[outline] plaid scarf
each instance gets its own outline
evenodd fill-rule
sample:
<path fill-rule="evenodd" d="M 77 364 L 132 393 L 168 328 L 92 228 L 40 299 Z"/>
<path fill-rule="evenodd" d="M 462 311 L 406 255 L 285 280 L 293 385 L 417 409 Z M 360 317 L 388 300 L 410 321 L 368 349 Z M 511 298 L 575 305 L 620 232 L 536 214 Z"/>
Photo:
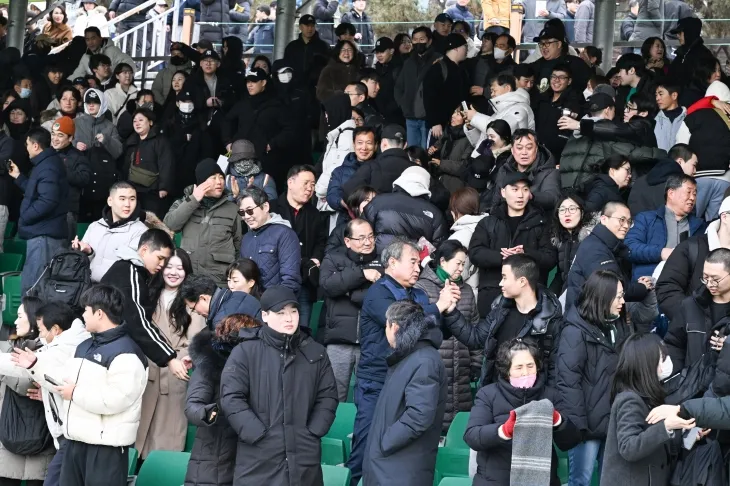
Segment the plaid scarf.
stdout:
<path fill-rule="evenodd" d="M 512 458 L 510 480 L 510 486 L 549 486 L 551 478 L 551 469 L 553 434 L 553 405 L 547 398 L 539 401 L 532 401 L 520 407 L 515 410 L 517 417 L 512 442 Z"/>

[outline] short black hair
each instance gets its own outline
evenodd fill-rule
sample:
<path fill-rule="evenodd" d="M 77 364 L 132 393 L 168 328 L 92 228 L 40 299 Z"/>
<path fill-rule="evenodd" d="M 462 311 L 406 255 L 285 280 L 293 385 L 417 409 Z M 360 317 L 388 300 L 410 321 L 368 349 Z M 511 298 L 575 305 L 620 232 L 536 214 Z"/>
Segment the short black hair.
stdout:
<path fill-rule="evenodd" d="M 149 229 L 141 235 L 138 246 L 140 250 L 143 246 L 147 246 L 150 250 L 155 251 L 163 249 L 167 249 L 174 250 L 175 246 L 173 241 L 167 232 L 160 229 Z"/>
<path fill-rule="evenodd" d="M 80 298 L 80 306 L 84 308 L 89 307 L 95 312 L 101 310 L 113 324 L 118 325 L 122 324 L 123 320 L 124 302 L 124 296 L 120 290 L 112 286 L 101 284 L 96 284 L 83 293 Z"/>
<path fill-rule="evenodd" d="M 251 186 L 243 190 L 239 195 L 238 201 L 240 205 L 240 202 L 247 198 L 251 198 L 256 206 L 262 206 L 269 201 L 267 194 L 260 188 L 255 186 Z"/>
<path fill-rule="evenodd" d="M 496 76 L 490 80 L 490 85 L 495 82 L 501 87 L 506 85 L 510 85 L 511 91 L 517 90 L 516 77 L 511 75 L 502 73 Z"/>
<path fill-rule="evenodd" d="M 532 67 L 529 64 L 521 63 L 514 66 L 513 73 L 515 79 L 518 79 L 522 77 L 534 77 L 535 73 Z"/>
<path fill-rule="evenodd" d="M 655 81 L 654 86 L 655 91 L 660 87 L 665 89 L 670 95 L 675 93 L 679 94 L 681 92 L 681 88 L 677 80 L 667 77 L 661 78 Z"/>
<path fill-rule="evenodd" d="M 352 86 L 354 87 L 357 94 L 358 95 L 366 96 L 367 98 L 368 93 L 368 89 L 366 85 L 363 83 L 359 81 L 355 81 L 355 82 L 348 83 L 347 87 L 348 86 Z"/>
<path fill-rule="evenodd" d="M 148 89 L 140 89 L 137 93 L 137 98 L 135 99 L 141 99 L 146 96 L 151 96 L 154 100 L 154 94 L 152 90 Z"/>
<path fill-rule="evenodd" d="M 532 257 L 525 254 L 516 254 L 510 256 L 503 260 L 502 265 L 505 266 L 510 266 L 512 272 L 516 278 L 520 278 L 524 277 L 533 291 L 536 291 L 540 280 L 540 270 L 536 260 Z"/>
<path fill-rule="evenodd" d="M 40 319 L 47 330 L 50 330 L 54 325 L 58 325 L 63 331 L 70 329 L 76 317 L 74 310 L 69 305 L 62 302 L 49 302 L 41 307 L 36 313 L 36 319 Z"/>
<path fill-rule="evenodd" d="M 696 187 L 697 183 L 695 178 L 691 176 L 684 174 L 673 174 L 668 177 L 665 184 L 664 197 L 665 203 L 668 198 L 668 192 L 671 190 L 676 190 L 682 187 L 684 183 L 689 183 Z"/>
<path fill-rule="evenodd" d="M 621 56 L 616 63 L 616 67 L 619 71 L 622 70 L 630 71 L 633 68 L 635 71 L 637 76 L 643 77 L 646 71 L 646 62 L 641 55 L 632 53 L 628 53 Z"/>
<path fill-rule="evenodd" d="M 99 28 L 94 26 L 89 26 L 91 27 L 87 27 L 84 31 L 84 34 L 91 33 L 93 33 L 99 36 L 100 37 L 102 37 L 101 32 Z"/>
<path fill-rule="evenodd" d="M 730 272 L 730 250 L 723 248 L 717 248 L 717 249 L 710 251 L 706 257 L 704 262 L 714 264 L 721 263 L 726 271 Z"/>
<path fill-rule="evenodd" d="M 493 45 L 494 43 L 495 45 L 499 38 L 504 37 L 508 38 L 507 39 L 508 44 L 509 48 L 514 49 L 512 50 L 516 49 L 516 39 L 507 33 L 503 33 L 498 35 L 497 35 L 494 40 Z"/>
<path fill-rule="evenodd" d="M 514 131 L 512 135 L 512 139 L 513 143 L 518 141 L 526 137 L 531 137 L 535 143 L 538 143 L 538 138 L 537 134 L 534 130 L 527 128 L 521 128 Z"/>
<path fill-rule="evenodd" d="M 311 165 L 307 164 L 300 165 L 296 165 L 289 169 L 287 176 L 287 180 L 293 177 L 295 177 L 299 174 L 303 172 L 309 172 L 313 174 L 316 179 L 316 172 L 315 168 Z"/>
<path fill-rule="evenodd" d="M 270 16 L 271 12 L 271 10 L 269 6 L 267 5 L 262 5 L 264 4 L 257 6 L 256 10 L 264 13 L 268 16 Z"/>
<path fill-rule="evenodd" d="M 411 39 L 418 33 L 424 33 L 429 41 L 430 40 L 431 40 L 433 36 L 433 32 L 432 31 L 429 27 L 421 25 L 421 26 L 416 27 L 413 31 L 411 35 Z"/>
<path fill-rule="evenodd" d="M 342 35 L 347 35 L 354 36 L 356 33 L 356 29 L 354 25 L 348 22 L 341 22 L 335 29 L 335 35 L 338 37 Z"/>
<path fill-rule="evenodd" d="M 602 49 L 599 48 L 595 46 L 586 46 L 584 49 L 587 55 L 590 57 L 596 58 L 596 63 L 601 65 L 603 56 Z"/>
<path fill-rule="evenodd" d="M 370 225 L 372 230 L 372 224 L 368 221 L 364 219 L 360 218 L 354 218 L 347 223 L 345 228 L 344 237 L 349 239 L 352 238 L 353 231 L 353 227 L 357 225 L 366 224 Z"/>
<path fill-rule="evenodd" d="M 358 135 L 365 134 L 372 134 L 376 143 L 377 141 L 377 135 L 376 131 L 373 127 L 369 126 L 364 126 L 360 127 L 356 127 L 353 131 L 352 136 L 353 144 Z"/>
<path fill-rule="evenodd" d="M 130 183 L 126 181 L 117 181 L 109 188 L 109 192 L 110 194 L 118 190 L 123 189 L 133 189 L 136 193 L 136 188 Z"/>
<path fill-rule="evenodd" d="M 467 36 L 471 37 L 471 33 L 472 31 L 471 27 L 468 22 L 467 22 L 463 20 L 456 20 L 452 25 L 452 32 L 457 25 L 462 25 L 467 35 Z"/>
<path fill-rule="evenodd" d="M 658 111 L 658 108 L 656 103 L 655 96 L 650 95 L 644 92 L 636 92 L 630 97 L 629 101 L 635 103 L 637 108 L 637 112 L 647 112 L 647 118 L 653 119 Z"/>
<path fill-rule="evenodd" d="M 217 289 L 216 282 L 209 276 L 197 274 L 187 276 L 180 287 L 179 295 L 187 302 L 197 302 L 201 295 L 207 295 L 212 297 Z"/>
<path fill-rule="evenodd" d="M 26 137 L 32 141 L 38 144 L 43 151 L 51 146 L 51 134 L 47 130 L 37 127 L 32 129 L 27 133 Z"/>
<path fill-rule="evenodd" d="M 566 73 L 571 80 L 573 76 L 573 73 L 571 67 L 566 63 L 557 63 L 553 68 L 551 72 L 552 73 L 556 72 L 557 71 Z"/>
<path fill-rule="evenodd" d="M 380 76 L 377 71 L 373 68 L 365 68 L 360 71 L 358 78 L 358 82 L 362 82 L 370 80 L 380 83 Z"/>
<path fill-rule="evenodd" d="M 89 59 L 89 67 L 92 71 L 98 68 L 98 66 L 102 64 L 112 66 L 112 61 L 108 56 L 104 54 L 92 54 Z"/>
<path fill-rule="evenodd" d="M 154 123 L 156 120 L 156 116 L 153 110 L 146 108 L 137 108 L 134 112 L 132 116 L 135 117 L 139 114 L 143 116 L 148 119 L 149 122 Z"/>
<path fill-rule="evenodd" d="M 690 160 L 695 154 L 690 148 L 689 145 L 682 143 L 678 143 L 671 147 L 668 153 L 668 157 L 673 160 L 682 159 L 686 161 Z"/>

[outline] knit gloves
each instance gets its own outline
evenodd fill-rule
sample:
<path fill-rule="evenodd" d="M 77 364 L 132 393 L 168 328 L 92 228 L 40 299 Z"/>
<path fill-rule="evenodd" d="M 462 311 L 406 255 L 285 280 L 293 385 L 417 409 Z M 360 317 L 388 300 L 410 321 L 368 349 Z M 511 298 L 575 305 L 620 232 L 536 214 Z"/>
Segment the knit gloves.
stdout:
<path fill-rule="evenodd" d="M 514 433 L 514 429 L 516 421 L 516 412 L 512 410 L 507 421 L 498 429 L 499 436 L 505 440 L 511 440 Z M 562 418 L 560 414 L 557 410 L 553 410 L 553 427 L 559 426 L 562 422 Z"/>

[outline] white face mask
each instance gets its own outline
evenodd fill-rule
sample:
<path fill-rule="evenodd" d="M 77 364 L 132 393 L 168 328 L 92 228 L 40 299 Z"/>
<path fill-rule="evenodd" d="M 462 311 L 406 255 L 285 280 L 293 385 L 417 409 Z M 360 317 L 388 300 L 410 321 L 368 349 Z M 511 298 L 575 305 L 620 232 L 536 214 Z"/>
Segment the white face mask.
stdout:
<path fill-rule="evenodd" d="M 507 51 L 501 49 L 497 47 L 495 47 L 493 53 L 495 60 L 500 60 L 504 59 L 507 55 Z"/>
<path fill-rule="evenodd" d="M 279 80 L 282 84 L 286 84 L 290 83 L 293 77 L 293 73 L 286 71 L 288 72 L 278 73 L 278 78 Z"/>
<path fill-rule="evenodd" d="M 587 88 L 583 91 L 583 95 L 586 100 L 593 94 L 593 91 L 591 89 Z"/>
<path fill-rule="evenodd" d="M 194 104 L 191 102 L 181 102 L 179 106 L 179 110 L 183 113 L 187 114 L 191 113 L 194 109 Z"/>
<path fill-rule="evenodd" d="M 673 369 L 673 365 L 671 357 L 667 356 L 661 364 L 661 370 L 658 376 L 660 380 L 664 380 L 670 377 L 672 373 Z"/>

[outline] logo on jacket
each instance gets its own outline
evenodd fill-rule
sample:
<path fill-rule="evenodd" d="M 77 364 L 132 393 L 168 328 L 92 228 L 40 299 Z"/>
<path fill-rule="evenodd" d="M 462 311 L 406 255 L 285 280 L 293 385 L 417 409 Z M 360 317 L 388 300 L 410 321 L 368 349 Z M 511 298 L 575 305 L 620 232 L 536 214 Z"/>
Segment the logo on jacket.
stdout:
<path fill-rule="evenodd" d="M 98 362 L 101 362 L 102 358 L 101 354 L 97 354 L 99 353 L 93 355 L 94 360 Z"/>
<path fill-rule="evenodd" d="M 423 214 L 430 218 L 433 218 L 433 213 L 429 211 L 425 211 L 424 209 Z"/>

